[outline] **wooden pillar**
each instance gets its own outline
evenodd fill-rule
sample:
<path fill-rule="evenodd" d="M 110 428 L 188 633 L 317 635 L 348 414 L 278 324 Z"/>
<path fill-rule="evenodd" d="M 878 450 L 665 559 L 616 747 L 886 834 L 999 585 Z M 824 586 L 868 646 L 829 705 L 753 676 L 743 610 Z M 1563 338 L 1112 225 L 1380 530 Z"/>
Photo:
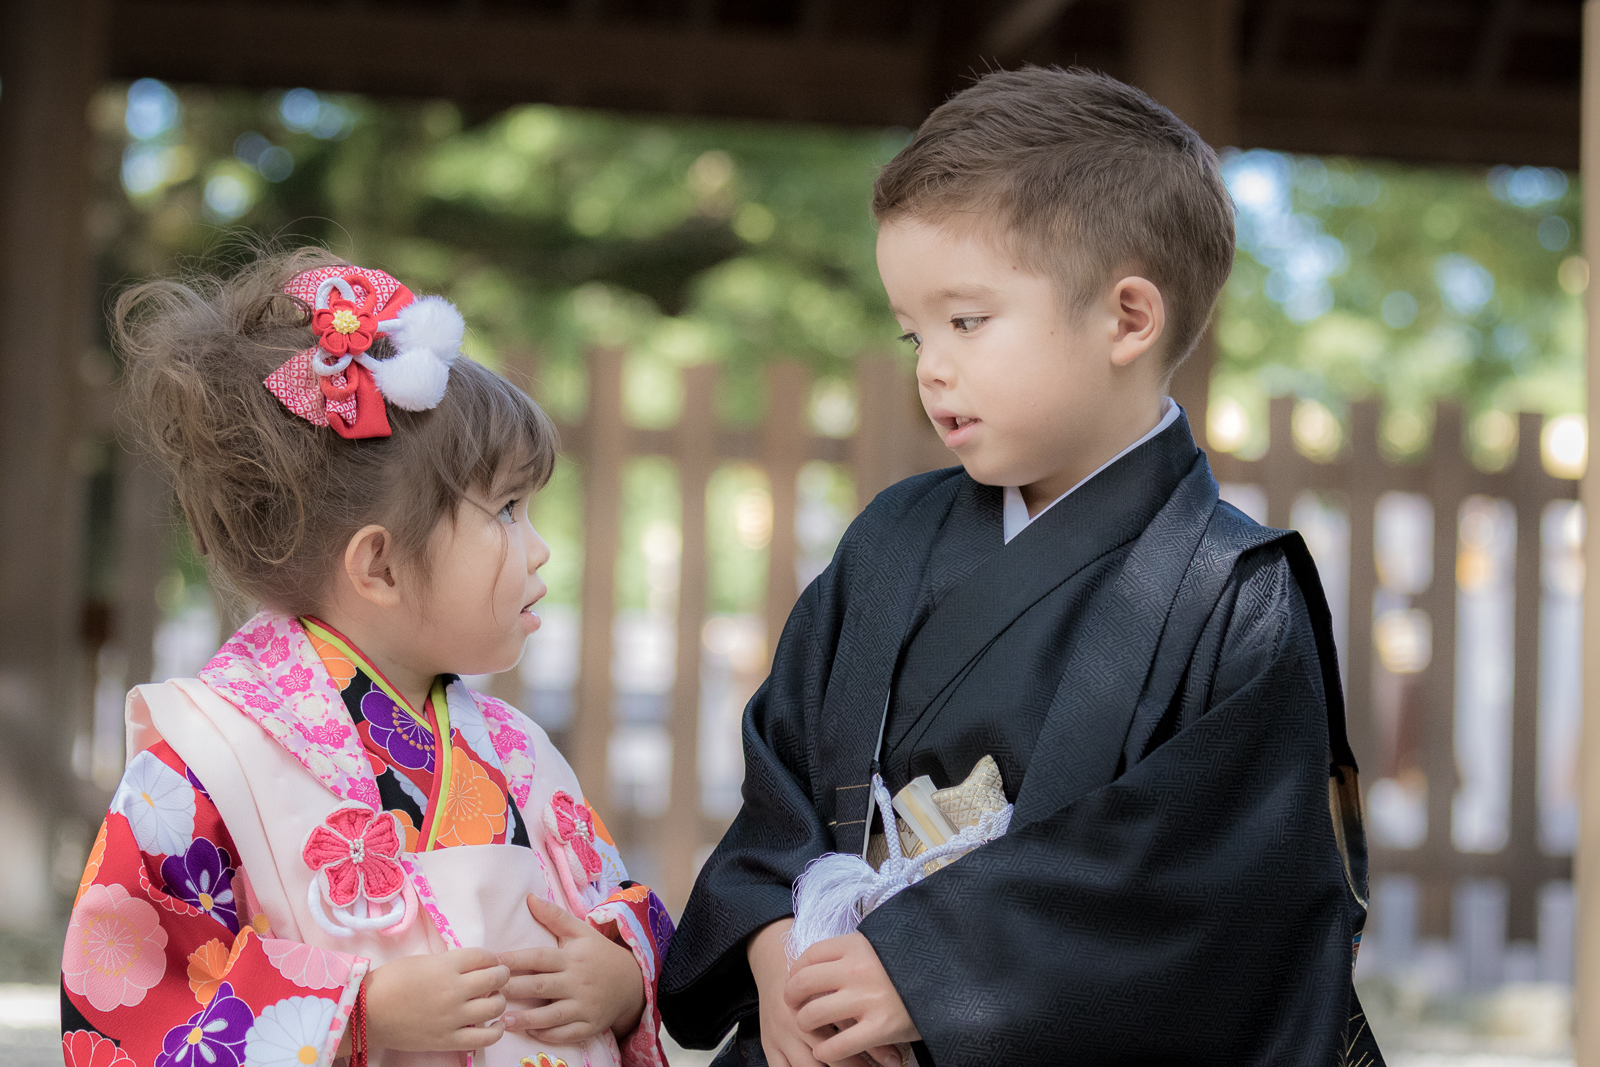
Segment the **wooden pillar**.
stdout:
<path fill-rule="evenodd" d="M 1543 586 L 1541 570 L 1541 532 L 1543 504 L 1557 493 L 1543 468 L 1540 453 L 1541 415 L 1526 412 L 1519 417 L 1518 451 L 1512 473 L 1513 501 L 1516 517 L 1516 541 L 1514 571 L 1514 644 L 1508 846 L 1510 853 L 1506 866 L 1508 899 L 1506 939 L 1528 941 L 1537 939 L 1537 894 L 1542 873 L 1539 851 L 1538 784 L 1538 714 L 1540 621 Z"/>
<path fill-rule="evenodd" d="M 74 734 L 88 724 L 89 684 L 80 647 L 82 513 L 85 482 L 73 457 L 87 425 L 80 367 L 88 351 L 94 304 L 85 220 L 90 196 L 92 139 L 86 115 L 91 96 L 101 81 L 105 22 L 101 0 L 0 0 L 0 273 L 0 505 L 0 584 L 7 608 L 0 618 L 0 771 L 36 811 L 20 812 L 9 832 L 57 842 L 63 830 L 86 828 L 103 813 L 104 799 L 75 778 L 69 760 Z M 47 859 L 31 885 L 8 887 L 12 900 L 0 903 L 0 926 L 51 923 Z"/>
<path fill-rule="evenodd" d="M 579 671 L 570 758 L 589 803 L 605 812 L 609 805 L 608 749 L 612 723 L 612 695 L 613 625 L 615 613 L 615 571 L 619 541 L 622 469 L 625 457 L 626 429 L 623 418 L 622 353 L 611 349 L 596 349 L 589 356 L 588 399 L 582 457 L 584 562 L 581 586 Z"/>
<path fill-rule="evenodd" d="M 1580 748 L 1580 804 L 1579 837 L 1575 860 L 1578 932 L 1575 950 L 1575 1056 L 1577 1067 L 1600 1067 L 1600 587 L 1596 582 L 1586 590 L 1583 603 L 1583 718 Z M 1590 206 L 1600 205 L 1600 0 L 1585 0 L 1583 18 L 1581 161 L 1584 203 Z M 1579 488 L 1587 518 L 1584 554 L 1587 574 L 1600 575 L 1600 464 L 1590 459 Z M 1591 427 L 1600 422 L 1600 328 L 1600 285 L 1591 281 L 1584 298 L 1590 328 L 1587 341 L 1588 370 L 1587 403 Z M 1589 263 L 1600 266 L 1600 224 L 1584 226 L 1584 251 Z"/>
<path fill-rule="evenodd" d="M 1237 143 L 1237 72 L 1238 0 L 1134 0 L 1128 5 L 1130 80 L 1194 128 L 1214 149 Z M 1213 330 L 1208 329 L 1187 361 L 1178 368 L 1169 392 L 1185 409 L 1196 440 L 1204 447 L 1210 381 L 1216 358 Z"/>
<path fill-rule="evenodd" d="M 1450 937 L 1453 882 L 1456 866 L 1452 835 L 1454 797 L 1460 782 L 1454 746 L 1457 632 L 1457 559 L 1459 544 L 1459 516 L 1466 462 L 1462 447 L 1463 423 L 1459 407 L 1443 402 L 1437 408 L 1432 444 L 1428 494 L 1433 504 L 1432 581 L 1418 600 L 1431 620 L 1432 654 L 1425 678 L 1421 763 L 1426 779 L 1427 836 L 1422 848 L 1424 868 L 1428 873 L 1422 884 L 1421 936 Z"/>
<path fill-rule="evenodd" d="M 1299 467 L 1306 460 L 1298 453 L 1293 438 L 1292 425 L 1295 402 L 1294 397 L 1275 397 L 1269 403 L 1269 461 L 1266 466 L 1265 490 L 1267 497 L 1267 525 L 1279 529 L 1288 529 L 1298 488 L 1305 483 L 1299 478 Z M 1193 428 L 1198 439 L 1202 431 L 1198 426 Z"/>
<path fill-rule="evenodd" d="M 1346 647 L 1344 651 L 1347 727 L 1352 748 L 1365 781 L 1369 784 L 1378 777 L 1376 730 L 1372 704 L 1372 675 L 1374 652 L 1372 628 L 1377 579 L 1375 552 L 1375 508 L 1382 461 L 1377 438 L 1379 409 L 1377 401 L 1367 400 L 1351 405 L 1351 450 L 1345 468 L 1348 476 L 1346 502 L 1349 531 L 1349 588 Z"/>
<path fill-rule="evenodd" d="M 807 433 L 805 404 L 811 376 L 803 365 L 785 361 L 769 368 L 767 375 L 767 408 L 762 437 L 763 461 L 768 476 L 772 505 L 772 529 L 769 547 L 765 607 L 766 638 L 769 655 L 775 651 L 776 644 L 799 593 L 796 570 L 797 545 L 798 475 L 804 462 Z"/>
<path fill-rule="evenodd" d="M 681 912 L 693 883 L 695 854 L 701 843 L 701 792 L 698 753 L 700 730 L 702 631 L 706 619 L 708 579 L 707 488 L 717 465 L 716 365 L 704 364 L 685 370 L 685 401 L 676 436 L 681 494 L 681 546 L 676 627 L 676 667 L 671 714 L 672 765 L 668 815 L 664 830 L 664 900 L 673 912 Z"/>
<path fill-rule="evenodd" d="M 858 427 L 851 440 L 851 459 L 858 510 L 865 507 L 881 491 L 905 476 L 903 455 L 909 450 L 901 430 L 900 408 L 903 402 L 903 391 L 909 388 L 901 368 L 892 356 L 864 355 L 857 359 L 859 418 Z"/>

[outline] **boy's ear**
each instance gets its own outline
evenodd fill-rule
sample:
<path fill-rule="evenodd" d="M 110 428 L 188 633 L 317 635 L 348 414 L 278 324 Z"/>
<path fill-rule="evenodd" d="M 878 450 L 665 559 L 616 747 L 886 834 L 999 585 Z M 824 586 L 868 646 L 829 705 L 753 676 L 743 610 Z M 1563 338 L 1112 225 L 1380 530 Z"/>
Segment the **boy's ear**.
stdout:
<path fill-rule="evenodd" d="M 1154 283 L 1140 276 L 1127 276 L 1116 282 L 1111 291 L 1110 297 L 1115 324 L 1112 338 L 1111 361 L 1115 366 L 1126 367 L 1155 346 L 1164 331 L 1165 313 L 1163 296 Z"/>
<path fill-rule="evenodd" d="M 369 525 L 357 531 L 348 542 L 342 559 L 344 579 L 356 594 L 376 606 L 386 608 L 396 606 L 401 598 L 393 568 L 394 556 L 394 538 L 383 526 Z"/>

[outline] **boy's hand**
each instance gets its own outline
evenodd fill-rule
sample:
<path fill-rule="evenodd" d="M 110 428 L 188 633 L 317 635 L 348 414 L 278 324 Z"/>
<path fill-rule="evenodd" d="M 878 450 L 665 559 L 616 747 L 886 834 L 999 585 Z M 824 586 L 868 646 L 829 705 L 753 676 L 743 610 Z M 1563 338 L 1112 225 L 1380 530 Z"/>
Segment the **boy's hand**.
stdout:
<path fill-rule="evenodd" d="M 795 1018 L 795 1013 L 785 1001 L 785 987 L 789 979 L 789 966 L 784 942 L 794 919 L 786 918 L 770 923 L 751 937 L 747 946 L 747 956 L 757 987 L 760 1031 L 762 1046 L 770 1067 L 822 1067 Z"/>
<path fill-rule="evenodd" d="M 519 1001 L 547 1001 L 538 1007 L 506 1013 L 505 1028 L 529 1032 L 549 1044 L 572 1045 L 610 1030 L 621 1040 L 638 1026 L 646 1002 L 643 975 L 632 952 L 560 907 L 530 893 L 526 901 L 531 916 L 557 938 L 557 947 L 519 950 L 500 954 L 499 959 L 512 973 L 503 990 L 507 998 Z"/>
<path fill-rule="evenodd" d="M 899 1060 L 895 1044 L 921 1040 L 905 1006 L 869 941 L 859 931 L 816 943 L 798 959 L 785 987 L 784 998 L 799 1027 L 810 1035 L 812 1055 L 817 1059 L 832 1065 L 866 1053 L 879 1063 L 892 1064 Z"/>
<path fill-rule="evenodd" d="M 405 957 L 372 969 L 365 979 L 368 1041 L 375 1047 L 409 1051 L 470 1051 L 494 1044 L 502 1035 L 506 1001 L 501 991 L 511 973 L 488 950 L 464 948 L 433 955 Z"/>

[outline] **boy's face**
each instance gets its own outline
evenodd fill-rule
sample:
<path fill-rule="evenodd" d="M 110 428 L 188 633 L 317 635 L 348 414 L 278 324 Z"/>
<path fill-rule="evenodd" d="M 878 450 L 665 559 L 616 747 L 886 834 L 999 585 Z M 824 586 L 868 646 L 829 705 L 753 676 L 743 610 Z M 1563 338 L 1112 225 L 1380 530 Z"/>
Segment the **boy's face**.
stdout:
<path fill-rule="evenodd" d="M 1132 277 L 1107 286 L 1106 298 L 1070 315 L 1064 312 L 1051 279 L 1030 271 L 998 241 L 926 221 L 901 218 L 880 227 L 876 256 L 891 307 L 918 353 L 917 374 L 922 404 L 941 436 L 975 480 L 985 484 L 1020 486 L 1030 509 L 1051 501 L 1153 427 L 1160 416 L 1164 379 L 1156 353 L 1139 359 L 1158 339 L 1163 317 L 1159 295 L 1148 281 Z M 1153 299 L 1155 307 L 1140 309 L 1141 294 Z"/>

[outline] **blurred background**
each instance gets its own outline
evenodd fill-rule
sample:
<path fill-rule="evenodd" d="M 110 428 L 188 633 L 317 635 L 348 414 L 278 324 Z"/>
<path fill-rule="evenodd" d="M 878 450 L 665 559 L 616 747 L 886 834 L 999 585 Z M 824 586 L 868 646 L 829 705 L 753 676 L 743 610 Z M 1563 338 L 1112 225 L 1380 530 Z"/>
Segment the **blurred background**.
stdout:
<path fill-rule="evenodd" d="M 1090 65 L 1142 86 L 1217 145 L 1238 210 L 1238 260 L 1210 334 L 1173 386 L 1204 437 L 1226 497 L 1262 521 L 1302 529 L 1314 549 L 1335 615 L 1373 846 L 1373 917 L 1357 968 L 1362 995 L 1391 1063 L 1571 1062 L 1585 522 L 1577 491 L 1587 460 L 1579 138 L 1581 8 L 1575 0 L 429 0 L 311 4 L 282 0 L 4 0 L 0 20 L 0 589 L 0 1062 L 60 1063 L 54 988 L 67 907 L 122 762 L 122 698 L 130 684 L 192 674 L 250 609 L 213 594 L 159 477 L 121 446 L 105 311 L 121 287 L 154 275 L 237 262 L 260 240 L 318 243 L 456 301 L 469 321 L 468 353 L 521 383 L 561 424 L 565 455 L 533 518 L 553 550 L 543 625 L 517 671 L 479 682 L 544 724 L 569 756 L 638 876 L 680 908 L 696 869 L 740 805 L 739 718 L 798 590 L 822 569 L 854 513 L 891 481 L 951 461 L 927 426 L 874 269 L 870 183 L 931 108 L 987 68 L 1034 62 Z"/>

